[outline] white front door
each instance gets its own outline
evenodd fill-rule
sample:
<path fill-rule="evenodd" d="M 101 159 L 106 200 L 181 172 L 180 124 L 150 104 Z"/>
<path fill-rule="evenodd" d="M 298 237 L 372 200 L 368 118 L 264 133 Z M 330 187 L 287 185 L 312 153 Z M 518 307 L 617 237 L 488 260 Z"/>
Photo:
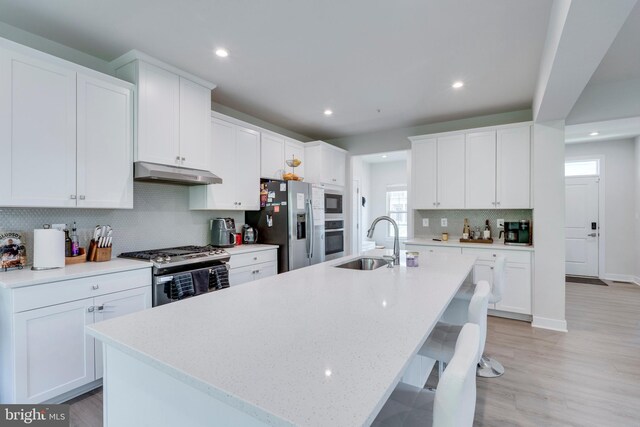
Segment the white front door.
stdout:
<path fill-rule="evenodd" d="M 599 177 L 577 177 L 575 178 L 566 178 L 565 182 L 566 188 L 565 232 L 566 264 L 566 274 L 573 275 L 598 277 L 599 247 L 599 219 L 598 215 L 599 199 Z"/>

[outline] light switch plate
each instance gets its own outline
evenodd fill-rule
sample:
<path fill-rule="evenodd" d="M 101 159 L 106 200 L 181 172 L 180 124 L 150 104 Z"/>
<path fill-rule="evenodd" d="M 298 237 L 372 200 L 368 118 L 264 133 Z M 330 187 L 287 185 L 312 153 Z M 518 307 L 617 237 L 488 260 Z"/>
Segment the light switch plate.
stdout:
<path fill-rule="evenodd" d="M 497 228 L 504 228 L 504 219 L 497 219 Z"/>
<path fill-rule="evenodd" d="M 447 218 L 441 218 L 441 227 L 446 227 L 448 226 L 448 222 Z"/>
<path fill-rule="evenodd" d="M 425 227 L 429 227 L 429 218 L 423 218 L 422 221 L 422 226 Z"/>

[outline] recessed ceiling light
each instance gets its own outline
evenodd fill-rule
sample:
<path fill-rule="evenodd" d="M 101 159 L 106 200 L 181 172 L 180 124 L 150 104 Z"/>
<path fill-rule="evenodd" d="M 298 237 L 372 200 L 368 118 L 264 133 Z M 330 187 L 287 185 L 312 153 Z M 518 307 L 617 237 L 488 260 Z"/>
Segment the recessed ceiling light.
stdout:
<path fill-rule="evenodd" d="M 215 51 L 215 54 L 219 57 L 225 58 L 228 57 L 229 53 L 226 49 L 222 48 L 220 48 Z"/>
<path fill-rule="evenodd" d="M 324 111 L 324 115 L 327 116 L 331 116 L 333 113 L 334 112 L 330 109 L 325 109 Z"/>
<path fill-rule="evenodd" d="M 387 158 L 388 156 L 385 154 L 380 157 L 384 158 Z"/>
<path fill-rule="evenodd" d="M 456 81 L 452 84 L 452 88 L 457 89 L 462 88 L 464 86 L 464 82 L 460 81 Z"/>
<path fill-rule="evenodd" d="M 332 375 L 332 371 L 330 369 L 326 369 L 325 371 L 325 375 L 326 377 L 330 377 Z"/>
<path fill-rule="evenodd" d="M 595 136 L 599 135 L 599 132 L 595 131 L 597 132 L 592 132 L 588 135 L 591 136 Z"/>

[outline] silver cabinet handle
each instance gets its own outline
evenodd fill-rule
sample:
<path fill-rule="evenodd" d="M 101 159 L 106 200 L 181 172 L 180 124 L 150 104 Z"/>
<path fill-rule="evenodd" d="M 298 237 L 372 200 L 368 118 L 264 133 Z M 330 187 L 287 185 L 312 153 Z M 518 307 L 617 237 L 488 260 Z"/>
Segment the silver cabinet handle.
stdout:
<path fill-rule="evenodd" d="M 180 156 L 176 156 L 176 161 L 180 162 L 178 161 L 180 161 Z"/>
<path fill-rule="evenodd" d="M 86 196 L 85 198 L 85 195 L 80 195 L 79 198 L 81 200 L 85 200 Z"/>
<path fill-rule="evenodd" d="M 436 202 L 433 202 L 433 206 L 436 206 Z"/>
<path fill-rule="evenodd" d="M 495 254 L 492 254 L 493 257 L 497 257 L 497 254 L 493 253 Z"/>
<path fill-rule="evenodd" d="M 70 194 L 70 199 L 75 200 L 76 199 L 76 195 L 72 194 L 71 196 Z"/>
<path fill-rule="evenodd" d="M 241 205 L 241 202 L 238 202 L 238 205 Z"/>
<path fill-rule="evenodd" d="M 99 285 L 97 284 L 93 285 L 92 284 L 92 288 L 93 290 L 97 290 L 99 289 Z"/>
<path fill-rule="evenodd" d="M 183 157 L 181 159 L 183 162 L 187 160 L 185 159 L 187 158 Z"/>
<path fill-rule="evenodd" d="M 259 257 L 254 257 L 253 260 L 257 260 L 258 258 Z"/>
<path fill-rule="evenodd" d="M 598 235 L 595 233 L 591 233 L 586 236 L 590 237 L 595 237 Z"/>
<path fill-rule="evenodd" d="M 105 307 L 104 304 L 97 307 L 98 312 L 99 311 L 103 311 Z"/>
<path fill-rule="evenodd" d="M 499 206 L 500 206 L 501 203 L 500 202 L 496 202 L 496 205 Z"/>
<path fill-rule="evenodd" d="M 94 312 L 95 308 L 95 306 L 91 306 L 89 307 L 88 307 L 87 311 L 90 312 Z"/>

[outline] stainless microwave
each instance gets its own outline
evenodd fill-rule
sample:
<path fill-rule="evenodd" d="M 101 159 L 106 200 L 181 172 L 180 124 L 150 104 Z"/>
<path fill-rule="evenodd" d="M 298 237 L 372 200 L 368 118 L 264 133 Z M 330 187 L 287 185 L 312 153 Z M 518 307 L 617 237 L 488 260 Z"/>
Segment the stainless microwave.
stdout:
<path fill-rule="evenodd" d="M 343 215 L 343 194 L 335 192 L 325 191 L 324 196 L 325 214 L 336 214 Z"/>

